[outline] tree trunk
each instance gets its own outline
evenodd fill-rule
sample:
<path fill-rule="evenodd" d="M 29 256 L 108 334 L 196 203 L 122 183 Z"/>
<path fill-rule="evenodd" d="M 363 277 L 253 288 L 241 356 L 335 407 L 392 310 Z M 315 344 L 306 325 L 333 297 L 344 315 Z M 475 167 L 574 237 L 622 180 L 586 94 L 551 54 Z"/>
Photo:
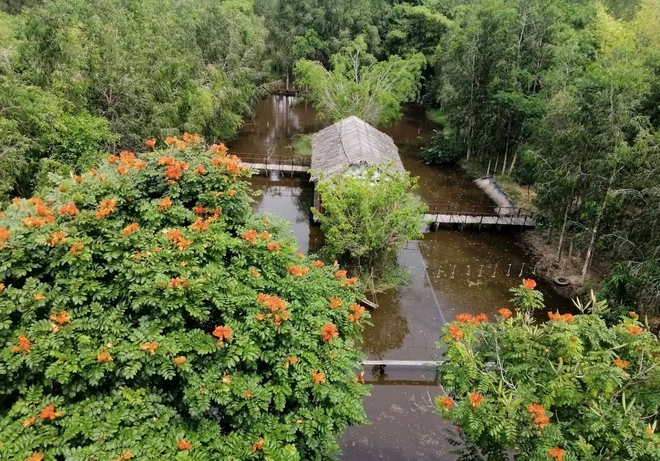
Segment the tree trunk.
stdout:
<path fill-rule="evenodd" d="M 288 93 L 289 89 L 289 70 L 287 66 L 286 75 L 286 90 Z"/>
<path fill-rule="evenodd" d="M 616 177 L 617 170 L 615 169 L 611 175 L 608 186 L 605 192 L 603 200 L 599 207 L 595 223 L 592 230 L 592 234 L 585 258 L 581 276 L 581 282 L 584 283 L 592 260 L 600 224 L 605 212 L 607 201 L 607 196 Z"/>
<path fill-rule="evenodd" d="M 505 151 L 502 168 L 502 175 L 505 175 L 508 156 L 508 152 L 510 143 L 509 141 L 510 137 L 511 123 L 511 117 L 509 117 L 507 128 L 506 141 Z"/>
<path fill-rule="evenodd" d="M 569 243 L 568 260 L 570 261 L 572 257 L 573 252 L 574 238 L 575 237 L 571 237 L 570 244 Z"/>
<path fill-rule="evenodd" d="M 556 261 L 558 264 L 561 260 L 562 247 L 563 245 L 568 218 L 572 197 L 567 203 L 565 210 L 564 217 L 560 234 L 556 257 Z"/>
<path fill-rule="evenodd" d="M 511 175 L 515 166 L 518 154 L 518 153 L 517 149 L 516 152 L 515 151 L 514 156 L 510 165 L 509 171 L 509 175 Z"/>
<path fill-rule="evenodd" d="M 489 176 L 490 174 L 491 167 L 492 157 L 489 157 L 489 160 L 487 170 L 486 176 Z"/>

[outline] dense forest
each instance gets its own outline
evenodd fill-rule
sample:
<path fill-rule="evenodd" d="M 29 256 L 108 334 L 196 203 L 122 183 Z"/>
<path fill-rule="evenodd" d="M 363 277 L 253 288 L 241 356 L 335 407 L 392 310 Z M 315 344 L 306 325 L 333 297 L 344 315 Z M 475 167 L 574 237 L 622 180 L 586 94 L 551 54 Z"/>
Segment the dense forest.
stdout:
<path fill-rule="evenodd" d="M 101 152 L 136 149 L 144 139 L 197 131 L 210 140 L 229 140 L 250 114 L 250 103 L 274 86 L 291 85 L 297 78 L 329 119 L 363 109 L 362 97 L 374 102 L 375 108 L 359 115 L 370 121 L 387 123 L 397 118 L 397 105 L 404 100 L 424 103 L 443 127 L 425 153 L 429 162 L 462 162 L 467 170 L 502 174 L 522 185 L 533 185 L 544 228 L 553 230 L 559 260 L 570 246 L 581 250 L 585 280 L 596 252 L 612 262 L 601 288 L 621 308 L 638 306 L 650 312 L 660 312 L 660 191 L 656 179 L 660 173 L 660 1 L 656 0 L 414 0 L 185 0 L 3 0 L 0 18 L 0 200 L 27 195 L 48 183 L 48 172 L 82 171 L 95 163 Z M 342 95 L 338 88 L 351 96 L 342 107 L 330 107 L 319 93 Z M 397 77 L 386 85 L 381 82 L 394 73 Z"/>

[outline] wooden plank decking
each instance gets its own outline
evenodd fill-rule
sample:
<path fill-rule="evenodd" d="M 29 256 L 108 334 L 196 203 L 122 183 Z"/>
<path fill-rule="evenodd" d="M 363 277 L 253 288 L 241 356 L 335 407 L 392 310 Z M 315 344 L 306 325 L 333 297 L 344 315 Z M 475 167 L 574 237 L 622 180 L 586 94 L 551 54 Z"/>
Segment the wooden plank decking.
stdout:
<path fill-rule="evenodd" d="M 392 366 L 415 367 L 435 367 L 443 363 L 443 361 L 427 361 L 405 360 L 366 360 L 362 362 L 362 366 Z"/>
<path fill-rule="evenodd" d="M 529 227 L 535 227 L 536 223 L 535 218 L 528 216 L 524 216 L 482 215 L 474 215 L 433 213 L 429 214 L 424 214 L 424 220 L 430 224 L 449 224 L 472 225 L 487 225 L 506 226 Z"/>
<path fill-rule="evenodd" d="M 305 173 L 309 171 L 309 166 L 295 164 L 261 163 L 254 163 L 240 162 L 241 166 L 245 166 L 258 171 L 271 171 L 290 172 Z"/>

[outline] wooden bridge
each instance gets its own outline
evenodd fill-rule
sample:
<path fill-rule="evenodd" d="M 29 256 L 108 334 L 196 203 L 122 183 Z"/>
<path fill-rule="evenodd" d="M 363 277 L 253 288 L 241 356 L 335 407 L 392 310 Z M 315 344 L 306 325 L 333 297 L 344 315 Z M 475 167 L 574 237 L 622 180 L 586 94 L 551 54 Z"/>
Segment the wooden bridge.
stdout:
<path fill-rule="evenodd" d="M 425 222 L 429 224 L 432 231 L 442 225 L 457 225 L 462 228 L 466 226 L 472 226 L 480 228 L 483 226 L 513 226 L 522 228 L 535 227 L 536 223 L 534 213 L 519 207 L 502 207 L 492 206 L 470 207 L 463 207 L 455 205 L 446 205 L 442 206 L 430 205 L 428 210 L 424 217 Z"/>
<path fill-rule="evenodd" d="M 273 155 L 275 156 L 268 156 L 256 154 L 235 153 L 241 160 L 240 164 L 254 170 L 268 174 L 271 172 L 290 173 L 293 177 L 294 174 L 307 173 L 310 168 L 310 162 L 311 158 L 307 157 L 289 156 Z"/>

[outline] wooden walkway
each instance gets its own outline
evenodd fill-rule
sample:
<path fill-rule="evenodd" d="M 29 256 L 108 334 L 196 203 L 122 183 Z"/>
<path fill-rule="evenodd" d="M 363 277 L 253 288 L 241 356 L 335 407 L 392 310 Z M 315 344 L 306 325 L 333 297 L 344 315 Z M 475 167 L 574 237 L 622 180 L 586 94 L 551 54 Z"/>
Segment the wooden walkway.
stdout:
<path fill-rule="evenodd" d="M 433 225 L 447 224 L 470 225 L 483 226 L 481 225 L 497 226 L 536 227 L 536 222 L 534 218 L 526 215 L 521 217 L 513 216 L 508 216 L 488 215 L 484 214 L 479 216 L 459 214 L 446 214 L 439 213 L 435 214 L 424 214 L 425 221 Z"/>
<path fill-rule="evenodd" d="M 309 169 L 309 166 L 291 163 L 289 164 L 267 163 L 256 163 L 240 162 L 241 166 L 245 166 L 250 168 L 254 170 L 267 172 L 272 171 L 284 172 L 291 173 L 307 173 Z"/>

